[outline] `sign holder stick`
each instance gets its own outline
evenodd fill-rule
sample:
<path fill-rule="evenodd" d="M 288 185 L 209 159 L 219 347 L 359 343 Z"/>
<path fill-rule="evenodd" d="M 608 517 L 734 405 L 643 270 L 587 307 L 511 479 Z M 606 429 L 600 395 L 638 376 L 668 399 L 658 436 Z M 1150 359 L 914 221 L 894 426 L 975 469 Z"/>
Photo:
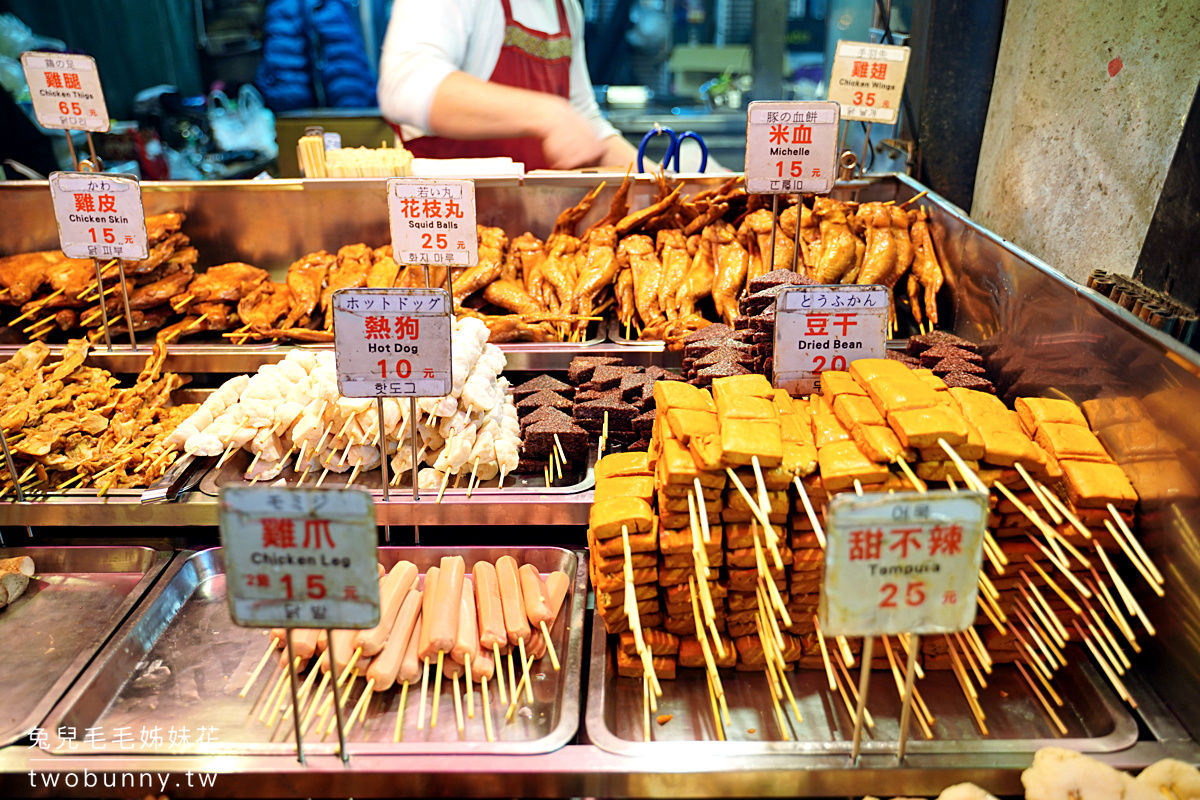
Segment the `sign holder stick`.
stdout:
<path fill-rule="evenodd" d="M 71 133 L 71 129 L 66 129 L 66 134 L 65 138 L 67 143 L 69 154 L 75 170 L 80 172 L 80 162 L 77 156 L 70 133 Z"/>
<path fill-rule="evenodd" d="M 18 480 L 19 476 L 16 470 L 7 441 L 7 439 L 2 429 L 0 429 L 0 446 L 2 446 L 6 465 L 12 479 L 15 492 L 18 502 L 24 503 L 25 499 L 23 491 Z M 27 535 L 32 539 L 32 531 L 30 526 L 26 524 Z M 4 544 L 1 539 L 0 544 Z"/>
<path fill-rule="evenodd" d="M 92 258 L 96 274 L 98 297 L 105 342 L 108 351 L 112 352 L 112 345 L 106 303 L 105 291 L 102 276 L 102 270 L 99 258 Z M 77 170 L 83 172 L 92 172 L 96 171 L 95 163 L 86 161 L 81 164 L 75 159 L 75 152 L 72 145 L 70 153 Z M 130 334 L 132 339 L 132 323 L 127 318 L 127 323 L 130 328 Z M 67 141 L 70 146 L 70 136 L 68 130 Z M 119 267 L 120 261 L 116 260 Z"/>
<path fill-rule="evenodd" d="M 860 752 L 867 697 L 871 674 L 871 666 L 873 658 L 874 636 L 865 636 L 863 640 L 863 647 L 860 656 L 861 664 L 860 668 L 859 695 L 855 715 L 851 760 L 852 764 L 857 762 Z"/>
<path fill-rule="evenodd" d="M 871 135 L 873 122 L 866 122 L 864 138 L 863 153 L 859 163 L 858 171 L 860 176 L 866 174 L 866 159 L 871 147 Z"/>
<path fill-rule="evenodd" d="M 289 668 L 289 680 L 293 709 L 300 709 L 297 690 L 296 660 L 293 651 L 293 628 L 286 629 L 287 656 Z M 301 765 L 305 765 L 305 758 L 303 750 L 302 735 L 299 723 L 299 713 L 293 714 L 294 722 L 293 727 L 295 734 L 298 760 Z"/>
<path fill-rule="evenodd" d="M 125 316 L 132 350 L 137 351 L 137 344 L 132 317 L 126 278 L 122 263 L 119 259 L 117 264 Z M 100 302 L 103 308 L 104 303 Z"/>
<path fill-rule="evenodd" d="M 419 502 L 419 492 L 417 478 L 417 463 L 418 455 L 417 432 L 417 416 L 418 412 L 416 398 L 410 396 L 410 434 L 412 465 L 411 469 L 412 485 L 412 499 Z M 419 537 L 417 541 L 419 544 Z"/>
<path fill-rule="evenodd" d="M 99 168 L 100 162 L 96 154 L 93 139 L 90 130 L 85 130 L 85 134 L 91 161 Z"/>
<path fill-rule="evenodd" d="M 383 397 L 378 395 L 376 405 L 379 434 L 380 466 L 382 479 L 383 499 L 385 504 L 390 502 L 389 493 L 389 478 L 387 461 L 386 432 L 384 426 L 384 418 Z M 385 541 L 390 543 L 390 527 L 385 518 Z"/>
<path fill-rule="evenodd" d="M 342 716 L 342 708 L 336 697 L 336 684 L 335 682 L 333 704 L 338 732 L 339 754 L 343 763 L 349 763 L 349 755 L 346 749 L 344 724 Z M 329 657 L 330 669 L 330 674 L 334 673 L 337 662 L 333 651 L 334 633 L 333 629 L 326 629 L 327 637 L 327 653 Z"/>
<path fill-rule="evenodd" d="M 897 758 L 898 763 L 902 763 L 905 757 L 908 735 L 912 712 L 915 687 L 916 658 L 921 644 L 919 634 L 910 634 L 904 689 L 903 703 L 901 712 Z"/>
<path fill-rule="evenodd" d="M 791 266 L 791 271 L 800 272 L 806 265 L 802 263 L 800 246 L 801 232 L 801 225 L 803 206 L 803 193 L 797 193 L 797 203 L 796 207 L 797 211 L 793 245 L 793 258 Z"/>
<path fill-rule="evenodd" d="M 769 265 L 767 272 L 773 271 L 775 267 L 775 262 L 776 240 L 779 223 L 779 194 L 774 194 L 772 204 L 772 225 L 770 241 L 770 256 Z M 797 218 L 797 230 L 799 227 L 799 215 Z M 747 290 L 749 285 L 747 281 Z"/>

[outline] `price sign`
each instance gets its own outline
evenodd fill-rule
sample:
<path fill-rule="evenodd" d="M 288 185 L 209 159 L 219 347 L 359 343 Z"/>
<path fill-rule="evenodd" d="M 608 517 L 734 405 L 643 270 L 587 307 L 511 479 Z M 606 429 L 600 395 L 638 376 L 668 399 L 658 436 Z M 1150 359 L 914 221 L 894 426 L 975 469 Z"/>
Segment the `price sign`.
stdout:
<path fill-rule="evenodd" d="M 859 496 L 853 493 L 838 494 L 828 506 L 825 576 L 819 607 L 820 624 L 827 635 L 862 636 L 945 633 L 963 630 L 975 622 L 977 587 L 988 508 L 987 496 L 977 492 L 940 490 L 926 493 L 908 492 Z"/>
<path fill-rule="evenodd" d="M 48 177 L 62 251 L 70 258 L 105 258 L 116 257 L 126 260 L 141 260 L 149 257 L 148 242 L 140 185 L 135 177 L 95 173 L 55 172 Z"/>
<path fill-rule="evenodd" d="M 358 489 L 317 489 L 250 487 L 225 487 L 221 488 L 219 519 L 226 575 L 226 588 L 234 622 L 243 627 L 327 628 L 358 629 L 374 627 L 379 622 L 379 588 L 377 576 L 376 519 L 370 494 Z"/>
<path fill-rule="evenodd" d="M 850 361 L 862 358 L 885 358 L 889 307 L 889 291 L 885 285 L 844 285 L 796 286 L 784 288 L 777 297 L 773 357 L 775 386 L 797 396 L 820 391 L 820 374 L 827 370 L 845 371 Z"/>
<path fill-rule="evenodd" d="M 93 132 L 107 132 L 110 128 L 110 122 L 95 60 L 89 56 L 49 52 L 28 51 L 22 54 L 21 61 L 29 88 L 35 117 L 42 126 L 48 128 L 87 130 Z"/>
<path fill-rule="evenodd" d="M 804 193 L 824 194 L 832 190 L 835 179 L 839 122 L 839 105 L 831 102 L 763 102 L 751 102 L 748 108 L 745 169 L 746 191 L 757 194 Z"/>
<path fill-rule="evenodd" d="M 451 360 L 452 302 L 444 289 L 342 289 L 333 295 L 335 354 L 339 391 L 346 397 L 439 397 L 450 394 L 452 383 Z"/>
<path fill-rule="evenodd" d="M 842 118 L 892 124 L 897 121 L 910 55 L 910 47 L 838 41 L 830 80 L 829 99 L 840 104 Z"/>
<path fill-rule="evenodd" d="M 439 180 L 404 178 L 391 178 L 387 185 L 390 223 L 394 257 L 399 264 L 440 264 L 454 266 L 471 266 L 478 263 L 478 237 L 476 225 L 475 189 L 474 180 Z"/>

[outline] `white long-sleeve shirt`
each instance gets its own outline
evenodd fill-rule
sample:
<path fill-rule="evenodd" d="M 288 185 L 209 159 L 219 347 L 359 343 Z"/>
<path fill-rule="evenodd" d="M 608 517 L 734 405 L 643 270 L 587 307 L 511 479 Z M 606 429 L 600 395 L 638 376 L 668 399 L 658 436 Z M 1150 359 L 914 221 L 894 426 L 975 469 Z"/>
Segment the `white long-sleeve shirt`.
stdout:
<path fill-rule="evenodd" d="M 400 125 L 405 141 L 428 134 L 430 108 L 439 85 L 452 72 L 461 71 L 487 81 L 496 67 L 505 34 L 504 12 L 500 0 L 395 0 L 381 53 L 378 98 L 383 117 Z M 584 52 L 582 10 L 577 0 L 563 0 L 573 44 L 570 71 L 569 101 L 601 141 L 618 133 L 601 115 L 594 96 Z M 530 29 L 551 34 L 560 32 L 556 0 L 510 0 L 514 20 Z"/>

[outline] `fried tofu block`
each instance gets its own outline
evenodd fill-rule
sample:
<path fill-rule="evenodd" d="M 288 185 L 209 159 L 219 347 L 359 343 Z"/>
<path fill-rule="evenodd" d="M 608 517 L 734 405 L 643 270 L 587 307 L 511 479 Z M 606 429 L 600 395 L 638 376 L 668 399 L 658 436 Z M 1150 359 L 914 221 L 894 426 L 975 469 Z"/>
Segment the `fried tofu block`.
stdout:
<path fill-rule="evenodd" d="M 1099 461 L 1110 461 L 1111 459 L 1098 438 L 1085 426 L 1066 423 L 1040 422 L 1034 438 L 1038 445 L 1061 461 L 1065 459 Z"/>
<path fill-rule="evenodd" d="M 680 381 L 655 381 L 653 388 L 653 396 L 656 408 L 660 412 L 674 408 L 687 408 L 715 413 L 715 405 L 709 392 L 702 388 Z"/>
<path fill-rule="evenodd" d="M 1032 434 L 1037 431 L 1041 424 L 1045 422 L 1075 425 L 1087 427 L 1087 422 L 1078 406 L 1069 400 L 1041 398 L 1017 398 L 1014 403 L 1014 407 L 1027 431 Z"/>
<path fill-rule="evenodd" d="M 809 398 L 808 406 L 810 415 L 815 416 L 823 414 L 834 415 L 832 401 L 818 394 L 811 394 Z"/>
<path fill-rule="evenodd" d="M 706 664 L 703 654 L 703 648 L 696 636 L 681 638 L 677 664 L 681 668 L 705 668 Z M 721 634 L 722 645 L 719 653 L 715 643 L 710 642 L 709 648 L 717 668 L 733 668 L 737 661 L 737 652 L 732 640 Z"/>
<path fill-rule="evenodd" d="M 699 476 L 700 471 L 689 449 L 676 440 L 664 440 L 658 466 L 658 475 L 662 484 L 684 484 L 691 485 L 694 479 Z"/>
<path fill-rule="evenodd" d="M 789 510 L 788 491 L 772 491 L 768 490 L 767 494 L 770 507 L 769 513 L 785 513 Z M 741 511 L 749 511 L 750 507 L 740 492 L 732 492 L 727 500 L 727 506 L 730 510 Z M 760 501 L 758 492 L 753 492 L 752 496 L 757 505 Z"/>
<path fill-rule="evenodd" d="M 944 439 L 951 447 L 967 442 L 967 431 L 965 421 L 946 407 L 935 407 L 894 411 L 888 414 L 888 423 L 905 447 L 921 448 L 938 446 L 938 439 Z"/>
<path fill-rule="evenodd" d="M 867 397 L 851 395 L 843 395 L 835 398 L 834 405 L 835 415 L 845 428 L 852 432 L 855 427 L 861 425 L 885 425 L 886 423 L 883 416 L 879 412 L 872 401 Z"/>
<path fill-rule="evenodd" d="M 817 448 L 812 444 L 806 443 L 802 444 L 784 441 L 783 446 L 783 460 L 780 468 L 792 475 L 803 477 L 811 474 L 817 469 Z"/>
<path fill-rule="evenodd" d="M 1144 418 L 1138 421 L 1114 424 L 1099 430 L 1097 435 L 1104 447 L 1117 462 L 1123 464 L 1134 461 L 1163 459 L 1172 457 L 1184 447 L 1183 443 L 1176 437 L 1160 428 L 1148 419 Z"/>
<path fill-rule="evenodd" d="M 639 498 L 629 497 L 615 497 L 593 503 L 589 515 L 589 529 L 599 541 L 621 535 L 623 526 L 631 534 L 651 531 L 654 525 L 654 512 L 646 501 Z"/>
<path fill-rule="evenodd" d="M 651 553 L 659 550 L 659 540 L 657 518 L 650 531 L 639 533 L 630 532 L 629 541 L 631 554 L 642 553 Z M 623 556 L 624 551 L 621 537 L 617 536 L 602 540 L 597 539 L 589 530 L 588 536 L 589 548 L 594 554 L 603 557 Z"/>
<path fill-rule="evenodd" d="M 886 416 L 892 412 L 928 408 L 942 405 L 944 401 L 939 393 L 916 378 L 911 376 L 902 378 L 878 378 L 867 385 L 868 395 L 881 415 Z"/>
<path fill-rule="evenodd" d="M 814 443 L 818 450 L 827 445 L 835 442 L 852 440 L 851 434 L 835 415 L 822 413 L 814 416 L 813 421 Z"/>
<path fill-rule="evenodd" d="M 945 391 L 949 388 L 945 382 L 930 369 L 912 369 L 912 373 L 919 378 L 922 382 L 937 391 Z"/>
<path fill-rule="evenodd" d="M 713 412 L 676 408 L 666 411 L 666 420 L 673 437 L 686 446 L 693 435 L 708 435 L 715 434 L 719 431 L 717 417 Z"/>
<path fill-rule="evenodd" d="M 976 390 L 959 387 L 950 387 L 947 392 L 958 402 L 964 413 L 967 413 L 968 407 L 982 411 L 1008 411 L 1003 401 L 994 395 Z"/>
<path fill-rule="evenodd" d="M 593 567 L 598 574 L 614 574 L 622 571 L 625 560 L 623 554 L 607 557 L 601 556 L 597 553 L 592 553 Z M 631 564 L 634 570 L 657 567 L 658 557 L 657 553 L 644 553 L 631 553 Z M 613 539 L 608 541 L 617 541 Z"/>
<path fill-rule="evenodd" d="M 770 491 L 785 491 L 790 487 L 793 476 L 783 469 L 782 465 L 775 467 L 761 469 L 765 486 Z M 740 480 L 747 489 L 757 491 L 757 477 L 752 468 L 742 467 L 736 471 Z"/>
<path fill-rule="evenodd" d="M 643 674 L 643 665 L 640 657 L 627 655 L 622 649 L 618 648 L 616 656 L 618 676 L 623 677 L 640 679 Z M 676 659 L 672 657 L 659 657 L 651 656 L 651 666 L 659 680 L 673 680 L 676 675 Z"/>
<path fill-rule="evenodd" d="M 629 476 L 610 477 L 597 480 L 594 493 L 594 501 L 615 497 L 637 497 L 649 502 L 653 496 L 654 488 L 654 480 L 652 476 L 646 475 L 633 475 Z"/>
<path fill-rule="evenodd" d="M 860 425 L 852 430 L 853 440 L 863 454 L 873 462 L 888 464 L 895 462 L 899 457 L 905 454 L 905 450 L 899 439 L 889 426 L 883 425 Z"/>
<path fill-rule="evenodd" d="M 864 484 L 879 483 L 885 481 L 890 471 L 887 467 L 876 463 L 867 458 L 852 440 L 832 444 L 818 451 L 818 459 L 822 481 L 827 491 L 835 491 L 852 487 L 855 479 Z"/>
<path fill-rule="evenodd" d="M 915 471 L 918 477 L 925 481 L 934 481 L 945 482 L 948 476 L 961 484 L 965 482 L 955 462 L 949 459 L 942 461 L 922 461 L 917 463 Z M 964 463 L 973 472 L 979 473 L 977 461 L 964 459 Z"/>
<path fill-rule="evenodd" d="M 705 471 L 713 471 L 722 469 L 722 455 L 721 438 L 719 433 L 700 436 L 692 436 L 688 443 L 688 449 L 699 469 Z"/>
<path fill-rule="evenodd" d="M 798 414 L 780 414 L 779 419 L 781 427 L 781 434 L 784 441 L 806 444 L 813 444 L 813 438 L 810 419 L 807 415 L 803 417 Z"/>
<path fill-rule="evenodd" d="M 597 573 L 593 575 L 593 585 L 597 591 L 612 593 L 619 589 L 623 592 L 625 585 L 623 571 L 615 573 Z M 655 567 L 633 569 L 633 585 L 655 584 L 659 578 L 659 570 Z"/>
<path fill-rule="evenodd" d="M 960 456 L 965 459 L 977 460 L 982 459 L 985 453 L 984 441 L 977 427 L 970 423 L 956 407 L 950 406 L 943 406 L 944 410 L 959 419 L 965 427 L 967 432 L 967 440 L 956 447 Z M 940 451 L 940 447 L 936 448 Z"/>
<path fill-rule="evenodd" d="M 1138 495 L 1143 507 L 1185 500 L 1193 500 L 1200 495 L 1200 488 L 1181 463 L 1175 458 L 1166 460 L 1133 462 L 1122 467 Z"/>
<path fill-rule="evenodd" d="M 985 455 L 984 460 L 992 465 L 1010 467 L 1019 462 L 1026 466 L 1044 461 L 1044 456 L 1024 432 L 1018 429 L 979 427 L 979 432 L 984 442 Z"/>
<path fill-rule="evenodd" d="M 774 388 L 766 377 L 760 374 L 747 374 L 715 378 L 712 383 L 712 392 L 715 400 L 724 395 L 726 398 L 746 395 L 769 399 L 773 397 Z"/>
<path fill-rule="evenodd" d="M 1064 459 L 1060 461 L 1063 472 L 1069 500 L 1076 508 L 1103 508 L 1110 502 L 1119 509 L 1131 509 L 1136 505 L 1138 498 L 1136 493 L 1122 469 L 1114 464 Z"/>
<path fill-rule="evenodd" d="M 643 629 L 643 640 L 650 650 L 652 656 L 667 656 L 674 655 L 679 652 L 680 641 L 678 637 L 668 632 L 657 629 Z M 627 656 L 637 656 L 635 637 L 633 631 L 628 631 L 621 634 L 619 640 L 619 647 Z"/>
<path fill-rule="evenodd" d="M 1138 422 L 1147 419 L 1148 415 L 1145 408 L 1136 397 L 1105 397 L 1082 402 L 1082 409 L 1091 428 L 1095 431 L 1117 424 Z"/>
<path fill-rule="evenodd" d="M 693 495 L 687 495 L 680 497 L 668 497 L 660 492 L 658 499 L 658 508 L 660 512 L 683 513 L 689 513 L 689 499 Z M 719 513 L 724 507 L 724 502 L 720 497 L 712 499 L 705 499 L 704 504 L 706 512 Z M 690 501 L 695 503 L 694 499 Z"/>
<path fill-rule="evenodd" d="M 829 403 L 833 403 L 837 396 L 844 394 L 863 396 L 867 395 L 866 389 L 855 380 L 848 371 L 826 371 L 820 374 L 821 394 Z"/>
<path fill-rule="evenodd" d="M 756 455 L 761 467 L 774 467 L 782 464 L 783 452 L 780 425 L 774 421 L 726 419 L 721 426 L 722 461 L 727 466 L 749 465 Z"/>
<path fill-rule="evenodd" d="M 900 362 L 884 358 L 885 359 L 858 359 L 850 363 L 849 372 L 850 376 L 861 385 L 868 386 L 872 381 L 882 378 L 894 378 L 907 379 L 912 377 L 912 371 L 906 366 Z"/>
<path fill-rule="evenodd" d="M 721 421 L 732 418 L 743 419 L 778 420 L 778 412 L 775 405 L 771 399 L 746 395 L 730 395 L 726 393 L 720 393 L 716 396 L 717 416 Z"/>
<path fill-rule="evenodd" d="M 796 413 L 795 402 L 789 393 L 784 389 L 775 388 L 773 392 L 771 400 L 780 415 Z"/>
<path fill-rule="evenodd" d="M 610 477 L 637 475 L 652 475 L 649 465 L 649 459 L 647 453 L 635 452 L 626 453 L 611 453 L 606 455 L 597 462 L 594 468 L 594 474 L 597 480 Z"/>

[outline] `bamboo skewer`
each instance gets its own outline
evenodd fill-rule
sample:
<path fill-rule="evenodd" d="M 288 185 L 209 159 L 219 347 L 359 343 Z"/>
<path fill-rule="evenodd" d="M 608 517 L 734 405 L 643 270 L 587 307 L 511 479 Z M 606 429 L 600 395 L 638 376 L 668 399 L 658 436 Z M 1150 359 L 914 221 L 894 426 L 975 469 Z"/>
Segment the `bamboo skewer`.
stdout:
<path fill-rule="evenodd" d="M 1123 580 L 1114 568 L 1103 547 L 1097 542 L 1096 550 L 1124 602 L 1129 613 L 1140 620 L 1150 636 L 1157 635 L 1154 627 L 1149 621 L 1144 612 Z"/>
<path fill-rule="evenodd" d="M 403 734 L 403 725 L 405 718 L 406 707 L 409 685 L 409 681 L 403 681 L 401 690 L 400 701 L 398 709 L 396 722 L 394 727 L 393 742 L 397 743 L 402 740 Z"/>
<path fill-rule="evenodd" d="M 503 705 L 507 704 L 506 688 L 504 681 L 503 663 L 499 648 L 499 644 L 493 644 L 493 650 L 495 667 L 496 671 L 497 685 L 500 703 Z"/>
<path fill-rule="evenodd" d="M 1053 524 L 1057 525 L 1062 523 L 1063 519 L 1056 509 L 1042 493 L 1037 483 L 1027 471 L 1022 464 L 1016 461 L 1015 466 L 1016 470 L 1026 484 L 1029 489 L 1038 500 L 1052 520 Z"/>
<path fill-rule="evenodd" d="M 913 700 L 908 703 L 916 706 L 918 711 L 916 715 L 918 722 L 926 739 L 933 739 L 933 734 L 929 724 L 932 717 L 922 701 L 917 701 L 918 692 L 914 683 L 910 685 L 907 670 L 902 671 L 890 642 L 890 638 L 886 634 L 883 638 L 884 648 L 898 693 L 903 703 L 911 689 Z M 914 680 L 916 676 L 915 668 L 913 674 Z M 917 661 L 913 658 L 914 668 Z M 905 727 L 902 722 L 901 729 Z"/>
<path fill-rule="evenodd" d="M 1079 627 L 1073 619 L 1072 624 L 1080 638 L 1084 642 L 1094 659 L 1100 666 L 1106 677 L 1117 692 L 1119 697 L 1132 707 L 1137 709 L 1137 704 L 1128 692 L 1124 684 L 1110 666 L 1107 660 L 1092 641 Z"/>
<path fill-rule="evenodd" d="M 1069 510 L 1053 492 L 1040 483 L 1038 484 L 1044 495 L 1056 509 L 1084 538 L 1089 540 L 1093 538 L 1090 530 L 1085 526 L 1081 522 L 1076 515 Z"/>
<path fill-rule="evenodd" d="M 237 696 L 244 698 L 252 686 L 257 680 L 260 674 L 271 655 L 278 648 L 279 638 L 276 636 L 272 636 L 267 648 L 262 657 Z"/>
<path fill-rule="evenodd" d="M 1116 522 L 1118 528 L 1125 536 L 1145 565 L 1147 569 L 1153 577 L 1154 581 L 1161 585 L 1165 582 L 1162 574 L 1153 563 L 1144 549 L 1114 505 L 1110 501 L 1107 505 L 1107 509 Z"/>
<path fill-rule="evenodd" d="M 1029 564 L 1043 579 L 1046 583 L 1067 605 L 1075 614 L 1082 614 L 1082 608 L 1071 598 L 1065 592 L 1042 567 L 1027 554 L 1024 558 Z"/>
<path fill-rule="evenodd" d="M 442 681 L 444 662 L 444 651 L 439 651 L 436 668 L 436 675 L 434 683 L 434 698 L 430 721 L 430 729 L 436 727 L 440 703 Z"/>
<path fill-rule="evenodd" d="M 425 709 L 428 686 L 429 659 L 425 657 L 423 665 L 422 680 L 420 698 L 419 712 L 417 730 L 424 730 Z"/>
<path fill-rule="evenodd" d="M 1039 688 L 1030 677 L 1024 665 L 1019 660 L 1015 662 L 1018 670 L 1037 698 L 1061 735 L 1065 735 L 1069 732 L 1057 713 L 1056 713 Z"/>
<path fill-rule="evenodd" d="M 460 737 L 464 736 L 465 727 L 464 723 L 461 693 L 458 674 L 455 674 L 452 680 L 452 688 L 455 712 L 456 726 L 457 731 Z"/>
<path fill-rule="evenodd" d="M 481 710 L 484 718 L 485 735 L 488 742 L 494 742 L 495 738 L 492 723 L 488 687 L 489 679 L 485 676 L 481 682 L 482 704 Z M 498 684 L 502 686 L 504 682 L 498 678 Z"/>
<path fill-rule="evenodd" d="M 281 692 L 285 681 L 288 677 L 288 671 L 285 667 L 276 681 L 273 688 L 267 696 L 258 718 L 259 723 L 265 722 L 275 701 L 276 696 Z"/>
<path fill-rule="evenodd" d="M 1110 535 L 1115 539 L 1122 550 L 1156 595 L 1163 597 L 1165 593 L 1162 587 L 1148 570 L 1139 556 L 1130 547 L 1117 529 L 1110 520 L 1105 519 L 1104 524 Z"/>
<path fill-rule="evenodd" d="M 845 662 L 840 651 L 835 650 L 833 660 L 835 665 L 838 669 L 835 675 L 839 675 L 849 689 L 850 694 L 853 699 L 853 704 L 848 704 L 851 721 L 855 717 L 857 705 L 859 699 L 858 686 L 852 679 L 849 670 L 854 664 Z M 864 707 L 864 721 L 868 729 L 874 729 L 875 723 L 869 709 Z"/>

